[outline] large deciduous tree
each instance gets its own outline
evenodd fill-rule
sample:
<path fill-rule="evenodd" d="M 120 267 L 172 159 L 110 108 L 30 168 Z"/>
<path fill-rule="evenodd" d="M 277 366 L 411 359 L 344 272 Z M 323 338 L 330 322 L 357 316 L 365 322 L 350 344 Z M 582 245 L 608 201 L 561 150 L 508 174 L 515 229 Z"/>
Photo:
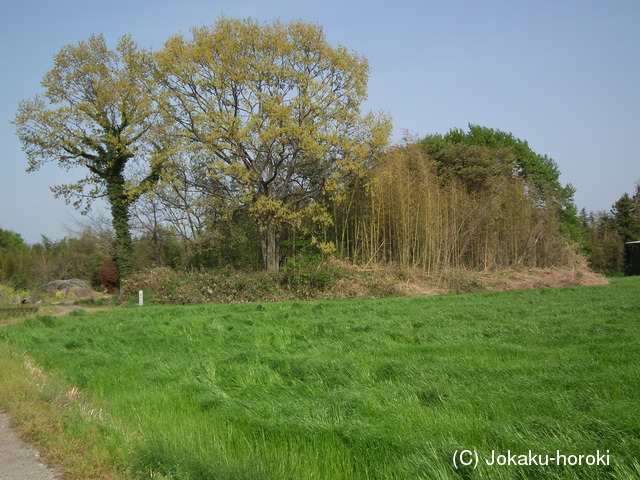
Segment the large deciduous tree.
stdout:
<path fill-rule="evenodd" d="M 55 195 L 65 197 L 68 203 L 73 199 L 77 208 L 88 208 L 92 199 L 105 196 L 111 209 L 113 226 L 116 236 L 115 260 L 121 277 L 126 276 L 132 269 L 132 243 L 129 225 L 130 207 L 139 196 L 153 187 L 158 180 L 163 160 L 167 151 L 166 137 L 158 134 L 164 123 L 156 104 L 152 85 L 149 81 L 152 68 L 152 58 L 150 53 L 141 49 L 126 35 L 120 39 L 115 50 L 109 49 L 103 36 L 99 34 L 77 44 L 64 47 L 54 58 L 54 68 L 46 74 L 42 82 L 44 94 L 21 102 L 14 123 L 28 158 L 28 172 L 37 170 L 46 162 L 57 162 L 60 167 L 67 170 L 79 166 L 87 170 L 86 177 L 75 183 L 51 187 Z"/>
<path fill-rule="evenodd" d="M 342 47 L 330 46 L 319 26 L 299 22 L 260 24 L 254 21 L 220 18 L 213 26 L 193 29 L 191 40 L 180 36 L 172 37 L 157 56 L 157 77 L 167 93 L 165 108 L 187 131 L 186 139 L 191 146 L 206 152 L 205 173 L 236 201 L 245 206 L 256 221 L 260 238 L 264 268 L 269 271 L 278 270 L 280 261 L 280 236 L 285 225 L 299 226 L 304 218 L 330 222 L 329 216 L 318 200 L 326 184 L 342 172 L 354 172 L 378 149 L 387 143 L 391 123 L 382 116 L 362 114 L 360 107 L 366 96 L 368 65 L 366 60 Z"/>

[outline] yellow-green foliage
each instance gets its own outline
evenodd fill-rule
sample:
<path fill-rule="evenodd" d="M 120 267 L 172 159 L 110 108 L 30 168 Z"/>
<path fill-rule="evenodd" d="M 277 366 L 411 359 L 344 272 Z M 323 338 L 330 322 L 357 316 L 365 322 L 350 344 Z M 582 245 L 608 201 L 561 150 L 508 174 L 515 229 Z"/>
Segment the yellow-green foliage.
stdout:
<path fill-rule="evenodd" d="M 340 46 L 329 45 L 320 26 L 300 22 L 261 24 L 252 20 L 239 20 L 222 17 L 212 26 L 193 28 L 191 40 L 180 35 L 170 38 L 156 56 L 158 81 L 165 87 L 165 107 L 184 129 L 183 134 L 195 148 L 208 152 L 205 158 L 209 178 L 221 184 L 219 191 L 233 192 L 233 198 L 246 206 L 257 223 L 265 269 L 274 271 L 279 267 L 281 234 L 285 225 L 297 228 L 308 219 L 327 223 L 320 204 L 309 207 L 321 192 L 325 181 L 357 169 L 386 144 L 390 131 L 390 120 L 380 115 L 361 115 L 360 106 L 366 97 L 368 66 L 366 59 Z"/>
<path fill-rule="evenodd" d="M 19 303 L 20 300 L 28 296 L 29 294 L 26 290 L 15 289 L 6 285 L 0 284 L 0 304 L 8 304 Z"/>

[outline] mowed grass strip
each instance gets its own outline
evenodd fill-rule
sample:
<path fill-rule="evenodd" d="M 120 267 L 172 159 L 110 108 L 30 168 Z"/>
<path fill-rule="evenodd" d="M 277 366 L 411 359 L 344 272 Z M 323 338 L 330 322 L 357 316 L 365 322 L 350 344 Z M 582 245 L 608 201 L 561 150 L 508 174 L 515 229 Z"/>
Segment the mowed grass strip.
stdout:
<path fill-rule="evenodd" d="M 218 479 L 640 479 L 640 278 L 623 278 L 604 286 L 387 300 L 131 308 L 93 314 L 78 312 L 63 318 L 40 317 L 1 329 L 0 338 L 22 348 L 58 380 L 78 389 L 94 414 L 85 417 L 98 426 L 114 451 L 127 452 L 135 478 Z M 609 454 L 608 465 L 486 465 L 482 459 L 510 452 L 517 454 L 582 455 Z M 453 454 L 463 448 L 479 452 L 478 467 L 454 468 Z"/>

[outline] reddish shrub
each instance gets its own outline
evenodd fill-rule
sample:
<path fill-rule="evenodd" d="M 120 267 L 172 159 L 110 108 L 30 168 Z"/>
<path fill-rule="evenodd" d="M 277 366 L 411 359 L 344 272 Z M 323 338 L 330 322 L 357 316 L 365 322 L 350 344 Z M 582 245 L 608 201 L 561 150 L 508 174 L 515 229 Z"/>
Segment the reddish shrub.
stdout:
<path fill-rule="evenodd" d="M 100 282 L 108 292 L 114 292 L 118 289 L 119 283 L 119 273 L 117 267 L 111 258 L 107 258 L 103 263 L 100 269 L 99 276 Z"/>

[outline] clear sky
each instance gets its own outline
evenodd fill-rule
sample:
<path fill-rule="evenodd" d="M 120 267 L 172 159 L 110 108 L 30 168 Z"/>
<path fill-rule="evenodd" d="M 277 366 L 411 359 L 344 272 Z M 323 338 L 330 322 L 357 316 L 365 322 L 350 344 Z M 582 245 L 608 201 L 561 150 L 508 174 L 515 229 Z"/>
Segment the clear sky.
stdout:
<path fill-rule="evenodd" d="M 85 40 L 92 34 L 103 33 L 113 47 L 120 36 L 127 33 L 142 46 L 157 49 L 174 33 L 188 33 L 191 27 L 213 23 L 219 15 L 262 20 L 301 20 L 321 24 L 331 44 L 340 44 L 368 58 L 370 66 L 369 97 L 364 109 L 381 110 L 392 115 L 396 140 L 406 131 L 418 137 L 465 127 L 470 123 L 507 131 L 528 142 L 534 151 L 552 157 L 560 167 L 562 182 L 574 184 L 576 205 L 589 211 L 606 210 L 625 192 L 631 193 L 640 177 L 640 0 L 364 0 L 155 0 L 151 1 L 129 0 L 21 0 L 1 3 L 0 18 L 2 72 L 0 84 L 0 227 L 18 232 L 30 243 L 39 241 L 41 233 L 52 239 L 62 238 L 78 213 L 51 194 L 48 186 L 79 178 L 81 173 L 62 171 L 52 164 L 35 173 L 25 174 L 26 160 L 12 124 L 18 102 L 41 92 L 40 80 L 53 66 L 53 57 L 63 46 Z"/>

